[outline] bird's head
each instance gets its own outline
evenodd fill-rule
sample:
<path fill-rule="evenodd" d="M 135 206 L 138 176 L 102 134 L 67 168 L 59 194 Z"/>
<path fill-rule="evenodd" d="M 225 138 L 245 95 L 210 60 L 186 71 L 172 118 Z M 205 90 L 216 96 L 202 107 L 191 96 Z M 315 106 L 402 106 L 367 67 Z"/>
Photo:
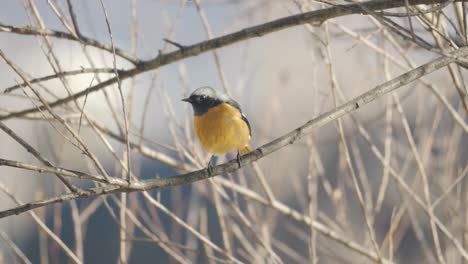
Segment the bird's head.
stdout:
<path fill-rule="evenodd" d="M 191 104 L 194 110 L 195 115 L 201 115 L 208 111 L 209 109 L 218 105 L 224 102 L 229 98 L 225 94 L 221 93 L 214 89 L 210 87 L 202 87 L 197 89 L 187 98 L 181 100 Z"/>

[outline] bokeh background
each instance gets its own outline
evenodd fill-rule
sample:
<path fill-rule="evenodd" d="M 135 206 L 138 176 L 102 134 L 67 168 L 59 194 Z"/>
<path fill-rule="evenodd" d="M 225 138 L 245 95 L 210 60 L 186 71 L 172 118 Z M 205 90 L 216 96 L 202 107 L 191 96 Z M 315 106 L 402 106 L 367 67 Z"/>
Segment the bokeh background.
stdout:
<path fill-rule="evenodd" d="M 191 109 L 179 100 L 198 87 L 209 86 L 229 92 L 241 105 L 252 126 L 252 147 L 258 147 L 286 133 L 323 113 L 408 70 L 408 60 L 418 67 L 440 55 L 395 34 L 373 16 L 353 15 L 330 20 L 325 23 L 300 25 L 238 43 L 170 64 L 121 82 L 130 116 L 130 136 L 133 141 L 171 157 L 188 168 L 201 168 L 210 156 L 200 148 L 191 128 Z M 461 254 L 447 237 L 439 231 L 440 246 L 434 241 L 428 216 L 392 179 L 358 129 L 357 123 L 369 133 L 372 145 L 381 151 L 401 178 L 424 200 L 421 173 L 403 125 L 407 121 L 429 182 L 431 201 L 444 197 L 434 208 L 435 214 L 466 249 L 468 229 L 466 182 L 468 148 L 466 132 L 426 84 L 431 85 L 440 92 L 466 125 L 466 68 L 454 64 L 451 70 L 446 67 L 400 89 L 395 93 L 402 105 L 387 95 L 343 118 L 342 123 L 351 161 L 364 201 L 381 254 L 400 263 L 427 263 L 440 260 L 435 252 L 438 246 L 447 263 L 463 263 Z M 224 218 L 233 256 L 245 262 L 266 263 L 278 262 L 299 263 L 312 260 L 314 247 L 320 263 L 361 263 L 369 260 L 273 208 L 259 204 L 215 182 L 206 181 L 148 193 L 171 211 L 222 248 L 226 248 L 219 217 Z M 277 200 L 363 246 L 370 251 L 374 251 L 347 163 L 338 123 L 332 122 L 315 130 L 297 143 L 290 145 L 231 175 L 218 176 L 265 196 L 257 178 L 261 174 Z M 130 1 L 104 1 L 114 45 L 141 60 L 154 58 L 160 52 L 174 51 L 178 48 L 165 42 L 166 37 L 185 46 L 207 40 L 206 24 L 214 37 L 283 17 L 329 6 L 318 1 L 209 0 L 195 1 L 134 0 Z M 43 37 L 10 33 L 4 26 L 39 28 L 32 14 L 32 1 L 47 30 L 68 31 L 52 8 L 69 18 L 67 0 L 44 1 L 5 0 L 0 6 L 0 50 L 32 79 L 54 73 L 47 57 L 54 53 L 63 70 L 113 67 L 112 53 L 68 40 L 49 38 L 52 50 L 48 48 Z M 76 223 L 72 220 L 73 209 L 82 216 L 90 208 L 94 208 L 82 224 L 83 263 L 115 263 L 119 261 L 120 237 L 119 194 L 105 198 L 90 198 L 48 206 L 35 211 L 42 220 L 72 251 L 76 249 Z M 8 119 L 3 122 L 59 167 L 97 173 L 84 156 L 71 142 L 62 125 L 36 116 Z M 209 251 L 202 242 L 138 193 L 128 194 L 128 208 L 156 236 L 172 242 L 171 247 L 192 262 L 222 262 L 223 256 Z M 24 253 L 34 263 L 61 263 L 71 261 L 28 214 L 0 219 L 0 228 Z M 54 175 L 0 166 L 0 183 L 21 201 L 26 202 L 58 195 L 66 190 Z M 117 85 L 106 87 L 107 97 L 101 92 L 88 94 L 84 111 L 103 126 L 117 134 L 123 123 L 121 101 Z M 79 110 L 73 103 L 56 109 L 78 132 L 111 176 L 122 177 L 122 168 L 87 122 L 78 126 Z M 131 263 L 167 263 L 178 262 L 128 219 L 127 261 Z M 111 44 L 101 1 L 88 1 L 72 1 L 81 34 L 103 43 Z M 132 154 L 132 173 L 143 179 L 175 175 L 181 171 L 134 150 Z M 458 46 L 464 45 L 466 28 L 457 23 L 457 4 L 449 4 L 433 17 L 440 18 L 439 29 Z M 444 39 L 436 38 L 417 17 L 387 17 L 440 50 L 449 51 L 455 46 Z M 0 95 L 1 115 L 35 106 L 34 95 L 26 88 Z M 0 158 L 38 164 L 37 160 L 2 131 L 0 135 Z M 74 75 L 66 78 L 74 93 L 113 76 L 107 73 Z M 52 101 L 67 95 L 63 82 L 55 79 L 36 85 L 45 98 Z M 0 91 L 23 81 L 2 59 L 0 63 Z M 4 240 L 0 240 L 0 262 L 21 263 Z M 119 157 L 123 157 L 125 145 L 105 134 Z M 0 194 L 0 209 L 5 210 L 16 206 L 8 197 Z M 117 56 L 117 69 L 131 69 L 133 64 Z M 233 208 L 243 211 L 252 226 L 248 227 Z M 72 181 L 83 188 L 93 186 L 91 182 Z M 388 253 L 388 237 L 393 238 L 392 253 Z M 457 84 L 465 94 L 464 99 L 456 89 Z M 218 163 L 234 156 L 219 157 Z M 401 7 L 391 12 L 406 12 Z M 76 101 L 83 106 L 84 97 Z"/>

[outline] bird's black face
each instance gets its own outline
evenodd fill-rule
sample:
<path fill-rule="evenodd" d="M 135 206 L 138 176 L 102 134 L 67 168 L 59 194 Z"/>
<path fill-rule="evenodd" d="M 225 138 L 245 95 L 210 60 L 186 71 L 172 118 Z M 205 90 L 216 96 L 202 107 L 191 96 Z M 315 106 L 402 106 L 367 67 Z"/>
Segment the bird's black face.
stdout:
<path fill-rule="evenodd" d="M 194 112 L 194 114 L 198 116 L 203 114 L 207 112 L 210 108 L 214 107 L 222 103 L 223 101 L 222 100 L 211 87 L 210 89 L 207 88 L 200 88 L 191 94 L 189 98 L 182 99 L 182 101 L 188 102 L 192 105 Z"/>

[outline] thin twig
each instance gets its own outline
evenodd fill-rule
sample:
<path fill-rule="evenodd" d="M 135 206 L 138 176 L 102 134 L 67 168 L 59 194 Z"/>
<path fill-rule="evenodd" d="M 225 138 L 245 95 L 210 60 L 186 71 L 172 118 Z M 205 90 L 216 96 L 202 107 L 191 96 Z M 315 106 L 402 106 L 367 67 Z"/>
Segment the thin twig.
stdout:
<path fill-rule="evenodd" d="M 105 6 L 103 0 L 100 0 L 101 6 L 102 7 L 108 32 L 110 39 L 112 48 L 113 60 L 114 72 L 116 76 L 117 80 L 117 84 L 120 95 L 122 107 L 124 122 L 126 147 L 127 149 L 126 154 L 127 166 L 128 168 L 126 178 L 128 182 L 130 182 L 131 160 L 131 156 L 129 138 L 129 133 L 128 116 L 124 97 L 122 89 L 121 79 L 119 77 L 119 73 L 117 69 L 117 62 L 115 48 L 113 38 L 106 7 Z"/>
<path fill-rule="evenodd" d="M 30 27 L 20 27 L 4 24 L 0 22 L 0 32 L 5 32 L 23 35 L 28 35 L 47 36 L 64 39 L 78 41 L 85 45 L 92 46 L 112 53 L 112 46 L 105 44 L 93 39 L 83 36 L 76 38 L 73 34 L 61 31 L 46 29 L 41 29 Z M 116 48 L 115 51 L 118 56 L 123 58 L 135 65 L 139 63 L 138 59 L 132 56 L 122 49 Z"/>

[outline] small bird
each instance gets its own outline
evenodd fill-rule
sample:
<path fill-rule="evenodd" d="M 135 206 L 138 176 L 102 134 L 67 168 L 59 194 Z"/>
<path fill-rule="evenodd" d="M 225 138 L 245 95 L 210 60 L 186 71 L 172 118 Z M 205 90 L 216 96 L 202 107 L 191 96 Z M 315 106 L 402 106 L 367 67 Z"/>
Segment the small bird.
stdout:
<path fill-rule="evenodd" d="M 194 128 L 197 136 L 203 147 L 209 152 L 213 154 L 208 164 L 208 172 L 212 173 L 212 162 L 216 154 L 223 154 L 237 149 L 237 161 L 240 167 L 241 156 L 251 151 L 247 143 L 251 138 L 251 128 L 249 122 L 241 110 L 240 105 L 226 94 L 220 92 L 210 87 L 202 87 L 195 90 L 189 97 L 181 100 L 191 104 L 194 112 Z"/>

